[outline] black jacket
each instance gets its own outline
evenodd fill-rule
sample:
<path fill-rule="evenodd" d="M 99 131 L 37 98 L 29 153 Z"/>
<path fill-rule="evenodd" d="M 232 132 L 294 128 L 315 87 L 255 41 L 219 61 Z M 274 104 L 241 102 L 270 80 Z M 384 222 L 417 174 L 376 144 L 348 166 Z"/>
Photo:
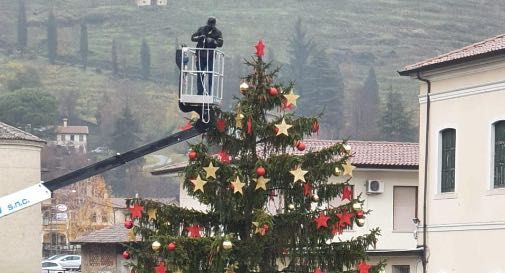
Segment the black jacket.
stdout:
<path fill-rule="evenodd" d="M 201 27 L 192 35 L 191 39 L 193 42 L 197 42 L 196 48 L 211 48 L 222 47 L 223 45 L 223 39 L 221 31 L 219 30 L 215 27 L 212 27 L 207 25 L 202 27 Z"/>

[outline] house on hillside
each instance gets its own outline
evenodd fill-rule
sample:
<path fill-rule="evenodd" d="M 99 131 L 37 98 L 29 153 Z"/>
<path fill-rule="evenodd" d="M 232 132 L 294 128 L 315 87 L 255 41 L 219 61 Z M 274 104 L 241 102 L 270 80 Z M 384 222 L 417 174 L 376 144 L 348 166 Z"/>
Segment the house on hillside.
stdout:
<path fill-rule="evenodd" d="M 373 211 L 367 218 L 364 227 L 355 226 L 344 231 L 340 238 L 347 239 L 361 235 L 376 227 L 381 229 L 381 235 L 376 249 L 368 251 L 373 263 L 383 259 L 387 259 L 387 266 L 384 273 L 416 273 L 421 267 L 421 259 L 422 249 L 418 248 L 416 238 L 417 200 L 418 172 L 418 143 L 381 142 L 369 141 L 349 141 L 353 153 L 352 164 L 356 166 L 351 183 L 355 197 L 360 194 L 365 195 L 365 208 Z M 206 208 L 188 194 L 181 186 L 180 195 L 180 206 L 188 208 L 203 210 Z M 306 145 L 306 151 L 315 151 L 333 145 L 337 141 L 329 140 L 310 140 L 303 140 Z M 180 163 L 161 168 L 152 172 L 153 175 L 172 175 L 184 169 L 187 163 Z M 282 209 L 282 203 L 275 200 L 267 205 L 274 214 L 276 209 Z M 341 182 L 340 177 L 333 177 L 333 182 Z M 338 205 L 339 199 L 326 205 Z M 301 154 L 297 149 L 290 152 Z"/>
<path fill-rule="evenodd" d="M 420 105 L 420 171 L 419 218 L 421 222 L 419 233 L 419 243 L 425 247 L 425 272 L 442 273 L 472 273 L 477 272 L 494 273 L 505 272 L 505 263 L 502 249 L 505 244 L 505 145 L 505 35 L 500 35 L 406 67 L 398 73 L 420 81 L 419 101 Z"/>
<path fill-rule="evenodd" d="M 72 126 L 68 125 L 68 119 L 64 117 L 63 122 L 63 126 L 58 126 L 56 130 L 56 138 L 57 136 L 56 144 L 61 146 L 72 147 L 77 150 L 83 153 L 87 153 L 87 139 L 89 132 L 88 126 Z"/>

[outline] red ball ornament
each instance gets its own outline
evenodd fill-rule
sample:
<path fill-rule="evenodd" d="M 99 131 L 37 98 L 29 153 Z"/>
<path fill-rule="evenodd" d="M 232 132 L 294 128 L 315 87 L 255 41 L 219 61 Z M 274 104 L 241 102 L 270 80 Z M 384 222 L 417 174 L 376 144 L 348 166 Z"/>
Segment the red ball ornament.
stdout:
<path fill-rule="evenodd" d="M 269 225 L 267 224 L 263 224 L 262 227 L 264 231 L 265 234 L 268 233 L 269 229 Z"/>
<path fill-rule="evenodd" d="M 276 96 L 278 95 L 278 91 L 277 88 L 273 87 L 272 87 L 268 89 L 268 94 L 271 96 Z"/>
<path fill-rule="evenodd" d="M 128 251 L 124 251 L 122 254 L 123 258 L 128 260 L 129 258 L 130 260 L 130 253 Z"/>
<path fill-rule="evenodd" d="M 264 167 L 260 166 L 256 168 L 256 173 L 258 177 L 260 176 L 264 176 L 266 173 L 266 171 Z"/>
<path fill-rule="evenodd" d="M 356 217 L 359 219 L 363 218 L 364 216 L 364 212 L 362 211 L 357 211 L 356 213 Z"/>
<path fill-rule="evenodd" d="M 274 126 L 273 130 L 276 135 L 277 135 L 278 131 L 279 133 L 279 128 L 275 127 Z"/>
<path fill-rule="evenodd" d="M 306 148 L 304 143 L 300 141 L 296 146 L 296 148 L 300 151 L 304 151 L 305 149 Z"/>
<path fill-rule="evenodd" d="M 128 229 L 131 229 L 132 228 L 134 224 L 132 220 L 130 219 L 126 219 L 124 222 L 124 227 Z"/>
<path fill-rule="evenodd" d="M 318 121 L 314 121 L 312 125 L 311 130 L 314 133 L 318 133 L 320 128 L 320 125 Z"/>
<path fill-rule="evenodd" d="M 196 152 L 192 150 L 192 152 L 191 150 L 188 154 L 189 160 L 193 161 L 194 160 L 197 158 L 197 152 Z"/>
<path fill-rule="evenodd" d="M 167 250 L 170 251 L 174 251 L 176 248 L 176 244 L 173 242 L 169 243 L 167 246 Z"/>
<path fill-rule="evenodd" d="M 224 119 L 218 119 L 216 122 L 216 127 L 219 132 L 223 133 L 225 130 L 226 124 Z"/>

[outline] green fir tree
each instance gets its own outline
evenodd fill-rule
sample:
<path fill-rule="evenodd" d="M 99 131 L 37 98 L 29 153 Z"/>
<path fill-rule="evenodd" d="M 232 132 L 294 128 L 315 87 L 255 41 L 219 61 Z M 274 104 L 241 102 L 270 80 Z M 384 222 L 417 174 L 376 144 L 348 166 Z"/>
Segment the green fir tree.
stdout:
<path fill-rule="evenodd" d="M 415 127 L 412 123 L 412 114 L 405 109 L 401 94 L 392 90 L 392 87 L 385 97 L 385 102 L 379 122 L 379 126 L 383 139 L 389 141 L 416 141 L 417 131 Z"/>
<path fill-rule="evenodd" d="M 373 67 L 369 69 L 368 75 L 362 87 L 358 88 L 354 94 L 352 106 L 352 121 L 351 136 L 356 139 L 361 140 L 373 140 L 377 138 L 379 133 L 377 122 L 378 122 L 379 108 L 379 89 L 374 68 Z"/>
<path fill-rule="evenodd" d="M 19 0 L 19 9 L 18 13 L 17 30 L 17 48 L 22 52 L 27 48 L 28 38 L 28 30 L 26 12 L 25 1 L 23 0 Z"/>
<path fill-rule="evenodd" d="M 79 51 L 81 58 L 82 65 L 84 70 L 86 70 L 88 62 L 88 36 L 87 23 L 83 22 L 80 27 L 80 49 Z"/>
<path fill-rule="evenodd" d="M 58 42 L 57 31 L 57 26 L 56 19 L 52 11 L 51 10 L 48 17 L 47 26 L 47 36 L 48 56 L 49 62 L 54 65 L 57 57 Z"/>
<path fill-rule="evenodd" d="M 112 74 L 115 76 L 117 76 L 119 72 L 118 63 L 117 47 L 115 38 L 112 41 L 111 54 L 111 58 Z"/>
<path fill-rule="evenodd" d="M 340 241 L 335 236 L 342 229 L 354 222 L 361 225 L 363 218 L 368 212 L 360 209 L 363 199 L 359 196 L 352 198 L 348 184 L 351 176 L 350 149 L 346 143 L 338 142 L 326 148 L 301 154 L 294 154 L 292 145 L 315 133 L 314 125 L 319 123 L 316 117 L 298 117 L 288 109 L 282 107 L 283 102 L 293 91 L 293 85 L 286 85 L 276 82 L 276 69 L 272 70 L 261 58 L 253 58 L 246 63 L 251 72 L 245 79 L 250 86 L 235 103 L 234 111 L 227 112 L 216 109 L 217 119 L 204 136 L 204 141 L 190 145 L 189 162 L 183 173 L 183 184 L 188 193 L 208 207 L 208 211 L 202 212 L 139 198 L 129 199 L 128 206 L 133 210 L 130 216 L 134 221 L 134 232 L 142 238 L 141 242 L 130 245 L 127 252 L 135 260 L 132 264 L 136 273 L 152 273 L 156 266 L 158 272 L 174 272 L 208 273 L 285 272 L 313 272 L 317 267 L 326 272 L 355 272 L 356 265 L 367 258 L 366 250 L 375 245 L 379 232 L 376 228 L 366 235 Z M 267 209 L 270 198 L 280 198 L 284 205 L 275 212 Z M 342 205 L 333 207 L 324 206 L 328 201 L 343 197 L 349 198 Z M 344 170 L 342 183 L 328 182 L 337 170 Z M 274 86 L 278 92 L 265 92 Z M 143 207 L 144 213 L 137 214 L 139 206 Z M 379 266 L 369 272 L 378 272 Z M 220 150 L 216 158 L 213 151 Z"/>
<path fill-rule="evenodd" d="M 145 39 L 143 39 L 141 47 L 140 55 L 141 67 L 141 75 L 142 79 L 147 80 L 149 77 L 151 73 L 150 68 L 151 70 L 151 58 L 149 45 Z"/>

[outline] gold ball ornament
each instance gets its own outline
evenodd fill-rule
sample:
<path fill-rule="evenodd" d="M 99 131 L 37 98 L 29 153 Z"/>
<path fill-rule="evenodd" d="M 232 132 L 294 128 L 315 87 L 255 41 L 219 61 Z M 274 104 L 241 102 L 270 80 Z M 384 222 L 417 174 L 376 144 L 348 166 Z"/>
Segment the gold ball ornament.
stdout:
<path fill-rule="evenodd" d="M 356 224 L 360 227 L 363 227 L 365 223 L 365 219 L 361 218 L 356 220 Z"/>
<path fill-rule="evenodd" d="M 244 94 L 249 90 L 249 86 L 246 82 L 242 82 L 244 83 L 240 84 L 240 91 L 243 95 Z"/>
<path fill-rule="evenodd" d="M 288 207 L 289 210 L 294 210 L 295 208 L 294 204 L 289 204 Z"/>
<path fill-rule="evenodd" d="M 233 246 L 232 242 L 228 240 L 224 240 L 226 241 L 223 241 L 222 246 L 223 244 L 223 249 L 226 250 L 230 250 Z"/>
<path fill-rule="evenodd" d="M 160 242 L 156 241 L 155 240 L 152 244 L 152 249 L 157 252 L 160 250 L 161 246 Z"/>
<path fill-rule="evenodd" d="M 354 203 L 352 206 L 355 211 L 359 211 L 362 210 L 362 206 L 361 203 Z"/>
<path fill-rule="evenodd" d="M 336 176 L 340 176 L 341 175 L 341 171 L 339 167 L 335 167 L 334 174 Z"/>
<path fill-rule="evenodd" d="M 315 193 L 312 197 L 312 198 L 314 202 L 318 202 L 319 200 L 319 196 L 316 194 Z"/>

